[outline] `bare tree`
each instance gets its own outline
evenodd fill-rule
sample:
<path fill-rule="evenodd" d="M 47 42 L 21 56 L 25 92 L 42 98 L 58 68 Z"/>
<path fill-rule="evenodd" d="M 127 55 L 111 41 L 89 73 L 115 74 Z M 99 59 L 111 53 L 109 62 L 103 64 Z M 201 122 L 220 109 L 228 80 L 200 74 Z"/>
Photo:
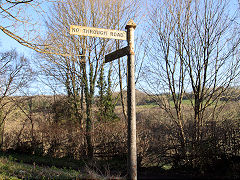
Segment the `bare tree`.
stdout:
<path fill-rule="evenodd" d="M 23 56 L 19 56 L 15 50 L 11 51 L 5 52 L 0 54 L 0 107 L 0 124 L 1 132 L 0 130 L 1 138 L 1 144 L 2 146 L 3 139 L 4 127 L 5 121 L 9 113 L 12 112 L 15 106 L 13 102 L 12 104 L 11 98 L 8 97 L 11 96 L 22 88 L 25 87 L 30 82 L 31 78 L 32 72 L 27 59 Z"/>
<path fill-rule="evenodd" d="M 44 14 L 44 11 L 41 6 L 42 2 L 43 1 L 27 0 L 12 1 L 8 0 L 2 0 L 0 3 L 0 20 L 1 18 L 0 26 L 0 30 L 8 36 L 12 38 L 21 44 L 37 51 L 42 51 L 42 45 L 38 44 L 38 37 L 41 32 L 39 29 L 41 26 L 40 21 L 41 23 L 41 18 Z"/>
<path fill-rule="evenodd" d="M 188 97 L 191 101 L 193 113 L 190 117 L 193 117 L 193 132 L 191 137 L 192 142 L 198 142 L 204 137 L 202 130 L 204 123 L 207 119 L 205 116 L 206 109 L 210 109 L 212 105 L 218 106 L 216 102 L 224 91 L 229 87 L 239 74 L 239 58 L 238 60 L 240 38 L 239 37 L 239 28 L 236 22 L 237 13 L 229 13 L 228 5 L 228 1 L 223 0 L 215 1 L 192 1 L 172 0 L 161 2 L 151 1 L 155 5 L 151 7 L 149 25 L 151 29 L 149 36 L 151 43 L 148 43 L 149 59 L 146 74 L 147 82 L 149 86 L 148 91 L 156 93 L 155 99 L 161 107 L 167 111 L 175 124 L 177 125 L 179 134 L 179 140 L 181 144 L 182 153 L 186 154 L 186 136 L 184 127 L 186 113 L 183 110 L 183 97 L 192 94 L 192 96 Z M 216 108 L 212 108 L 212 118 Z M 174 108 L 169 104 L 172 99 Z"/>
<path fill-rule="evenodd" d="M 107 39 L 94 38 L 77 36 L 69 36 L 69 29 L 70 25 L 78 25 L 92 27 L 97 27 L 111 29 L 122 29 L 130 16 L 134 16 L 134 7 L 135 1 L 124 1 L 126 0 L 112 1 L 108 0 L 102 1 L 91 0 L 85 1 L 68 0 L 55 3 L 50 17 L 47 23 L 48 31 L 48 35 L 45 42 L 48 44 L 52 43 L 52 46 L 47 50 L 53 52 L 59 52 L 59 54 L 69 54 L 72 56 L 66 56 L 46 55 L 45 57 L 49 66 L 43 65 L 42 67 L 51 75 L 63 83 L 63 84 L 67 90 L 67 94 L 71 93 L 71 97 L 81 103 L 84 98 L 85 102 L 85 109 L 84 113 L 86 117 L 86 137 L 88 156 L 93 157 L 93 142 L 92 138 L 93 128 L 93 107 L 96 84 L 100 69 L 104 60 L 105 53 L 111 51 L 113 40 Z M 78 111 L 79 107 L 74 110 Z"/>

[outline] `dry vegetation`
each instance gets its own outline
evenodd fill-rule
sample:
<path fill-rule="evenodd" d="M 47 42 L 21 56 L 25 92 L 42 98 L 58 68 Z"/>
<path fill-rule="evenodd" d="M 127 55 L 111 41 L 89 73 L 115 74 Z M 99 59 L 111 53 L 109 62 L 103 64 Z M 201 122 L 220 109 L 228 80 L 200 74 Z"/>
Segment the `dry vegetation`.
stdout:
<path fill-rule="evenodd" d="M 163 174 L 167 172 L 187 170 L 189 174 L 209 175 L 210 174 L 221 174 L 228 177 L 239 177 L 239 171 L 240 167 L 239 160 L 240 151 L 239 116 L 239 101 L 230 102 L 223 106 L 217 117 L 211 117 L 206 113 L 202 134 L 202 139 L 198 144 L 194 144 L 194 151 L 192 148 L 192 124 L 191 117 L 192 107 L 188 104 L 184 104 L 184 129 L 188 140 L 187 143 L 188 152 L 187 157 L 182 157 L 177 128 L 171 120 L 166 112 L 156 105 L 143 105 L 137 106 L 137 135 L 138 157 L 139 175 L 144 177 L 143 171 L 152 174 L 149 167 L 158 167 L 158 173 Z M 79 123 L 75 121 L 67 119 L 62 112 L 66 107 L 64 100 L 65 96 L 36 96 L 34 97 L 14 97 L 12 103 L 18 104 L 8 116 L 5 126 L 4 139 L 2 149 L 6 152 L 11 152 L 23 154 L 34 155 L 41 157 L 64 158 L 87 162 L 85 131 Z M 119 118 L 111 121 L 103 122 L 99 122 L 95 116 L 94 121 L 93 141 L 94 143 L 94 166 L 88 165 L 94 171 L 106 172 L 111 172 L 116 175 L 124 176 L 126 173 L 127 155 L 127 128 L 120 107 L 116 107 L 116 112 Z M 79 170 L 79 167 L 71 166 L 71 163 L 66 164 L 62 163 L 61 168 L 66 167 L 70 167 Z M 56 102 L 59 109 L 56 111 Z"/>

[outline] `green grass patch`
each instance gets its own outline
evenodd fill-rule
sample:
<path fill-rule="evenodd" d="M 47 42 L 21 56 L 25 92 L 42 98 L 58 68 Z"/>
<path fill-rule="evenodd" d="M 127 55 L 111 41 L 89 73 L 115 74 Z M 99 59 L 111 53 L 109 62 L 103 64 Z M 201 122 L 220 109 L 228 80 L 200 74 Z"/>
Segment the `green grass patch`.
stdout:
<path fill-rule="evenodd" d="M 29 164 L 35 164 L 39 166 L 47 166 L 51 167 L 53 166 L 59 168 L 75 169 L 76 170 L 85 166 L 85 162 L 82 160 L 76 160 L 69 158 L 55 158 L 47 156 L 42 156 L 25 154 L 11 153 L 0 152 L 0 157 L 4 157 L 11 161 L 19 162 Z"/>
<path fill-rule="evenodd" d="M 182 99 L 182 104 L 187 106 L 191 106 L 194 105 L 194 100 L 192 99 L 193 100 L 188 99 L 184 99 L 183 101 Z M 216 105 L 216 102 L 210 101 L 210 106 Z M 171 99 L 170 103 L 171 107 L 174 107 L 174 103 Z M 220 101 L 217 103 L 220 104 L 224 102 Z M 206 101 L 203 101 L 204 106 L 206 103 Z"/>
<path fill-rule="evenodd" d="M 69 158 L 55 158 L 43 156 L 30 155 L 24 154 L 19 154 L 12 152 L 8 152 L 8 153 L 0 151 L 0 179 L 105 179 L 109 177 L 113 178 L 120 177 L 120 174 L 111 174 L 110 171 L 115 169 L 111 169 L 110 167 L 119 168 L 123 165 L 118 161 L 117 167 L 115 161 L 107 162 L 103 161 L 99 162 L 95 165 L 89 164 L 82 160 L 76 160 Z M 105 166 L 106 164 L 109 165 L 109 170 Z"/>
<path fill-rule="evenodd" d="M 166 164 L 162 166 L 162 169 L 166 170 L 170 170 L 172 168 L 172 164 Z"/>
<path fill-rule="evenodd" d="M 0 179 L 67 179 L 80 178 L 84 178 L 86 175 L 85 176 L 78 171 L 74 170 L 65 169 L 53 167 L 44 167 L 36 165 L 32 165 L 15 161 L 11 158 L 3 157 L 4 156 L 0 157 Z"/>
<path fill-rule="evenodd" d="M 183 105 L 190 106 L 192 105 L 192 100 L 186 99 L 188 100 L 183 100 L 182 103 Z M 171 107 L 174 107 L 174 103 L 171 99 L 170 103 Z"/>

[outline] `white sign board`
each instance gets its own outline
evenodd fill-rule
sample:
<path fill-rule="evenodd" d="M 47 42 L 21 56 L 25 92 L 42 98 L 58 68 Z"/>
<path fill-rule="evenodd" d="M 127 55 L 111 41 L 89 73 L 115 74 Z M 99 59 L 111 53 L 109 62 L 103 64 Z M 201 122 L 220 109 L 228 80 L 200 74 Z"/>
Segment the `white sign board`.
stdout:
<path fill-rule="evenodd" d="M 109 38 L 113 39 L 126 40 L 127 38 L 126 32 L 124 31 L 115 30 L 99 28 L 89 27 L 80 26 L 72 25 L 70 27 L 70 34 L 73 35 L 89 36 L 94 37 Z"/>

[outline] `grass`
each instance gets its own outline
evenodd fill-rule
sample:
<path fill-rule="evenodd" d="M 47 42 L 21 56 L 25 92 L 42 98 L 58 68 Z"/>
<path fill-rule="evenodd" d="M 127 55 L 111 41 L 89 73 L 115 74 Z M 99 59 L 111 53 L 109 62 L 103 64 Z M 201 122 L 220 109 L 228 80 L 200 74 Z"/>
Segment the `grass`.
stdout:
<path fill-rule="evenodd" d="M 13 160 L 13 161 L 25 163 L 30 164 L 34 164 L 34 163 L 40 166 L 53 166 L 59 168 L 69 168 L 77 170 L 78 169 L 82 167 L 84 167 L 85 163 L 84 161 L 69 159 L 71 158 L 55 158 L 47 156 L 29 155 L 28 154 L 6 153 L 0 152 L 0 156 L 8 158 L 9 160 Z"/>
<path fill-rule="evenodd" d="M 192 100 L 186 99 L 188 100 L 182 100 L 182 104 L 184 105 L 191 106 L 192 104 Z M 171 107 L 174 107 L 174 103 L 171 99 L 170 103 Z"/>
<path fill-rule="evenodd" d="M 137 105 L 137 108 L 142 108 L 140 109 L 144 108 L 148 109 L 160 106 L 155 103 L 148 103 L 150 104 L 141 105 Z M 182 100 L 182 105 L 188 106 L 192 106 L 192 103 L 194 103 L 194 100 L 187 99 L 183 99 L 185 100 Z M 174 103 L 172 99 L 170 102 L 170 106 L 173 107 L 174 107 Z"/>
<path fill-rule="evenodd" d="M 14 159 L 5 157 L 0 157 L 0 179 L 65 179 L 82 178 L 87 176 L 85 174 L 85 176 L 78 171 L 74 170 L 63 169 L 54 167 L 42 167 L 34 164 L 32 165 L 20 162 L 16 162 Z"/>
<path fill-rule="evenodd" d="M 8 153 L 0 152 L 0 180 L 3 179 L 121 179 L 119 174 L 117 175 L 111 175 L 110 168 L 108 172 L 105 172 L 98 168 L 98 165 L 91 164 L 87 165 L 88 164 L 82 161 L 66 158 L 54 158 L 41 156 L 22 154 L 12 153 Z M 101 162 L 104 163 L 106 162 Z"/>
<path fill-rule="evenodd" d="M 191 99 L 185 99 L 183 100 L 182 101 L 182 105 L 188 106 L 192 106 L 194 103 L 194 99 L 190 100 Z M 211 103 L 210 107 L 211 106 L 215 105 L 217 103 L 215 102 L 210 101 L 210 105 Z M 171 107 L 174 107 L 174 103 L 171 99 L 170 103 Z M 206 101 L 203 101 L 204 106 L 206 103 Z M 219 104 L 223 102 L 219 101 L 218 104 L 219 102 Z"/>
<path fill-rule="evenodd" d="M 147 108 L 145 109 L 150 109 L 155 107 L 159 107 L 160 106 L 155 103 L 148 103 L 150 104 L 141 105 L 137 105 L 137 108 L 142 109 Z M 186 99 L 188 100 L 183 100 L 182 103 L 183 105 L 188 106 L 192 106 L 192 100 Z M 169 106 L 174 107 L 174 103 L 171 99 L 170 104 L 171 105 Z"/>

